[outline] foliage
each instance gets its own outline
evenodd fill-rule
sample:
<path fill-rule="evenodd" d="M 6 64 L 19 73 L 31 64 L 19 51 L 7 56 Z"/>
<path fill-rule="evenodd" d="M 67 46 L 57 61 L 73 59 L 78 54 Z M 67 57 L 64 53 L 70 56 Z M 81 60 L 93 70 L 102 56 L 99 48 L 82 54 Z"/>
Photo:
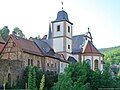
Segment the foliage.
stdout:
<path fill-rule="evenodd" d="M 40 88 L 40 84 L 39 84 L 42 78 L 43 74 L 42 70 L 38 67 L 34 66 L 33 68 L 35 69 L 36 75 L 36 85 L 38 89 Z"/>
<path fill-rule="evenodd" d="M 30 72 L 29 74 L 29 72 L 31 69 L 32 68 L 33 69 L 34 67 L 35 71 L 35 78 L 36 82 L 35 80 L 37 88 L 39 89 L 39 84 L 43 73 L 39 67 L 33 66 L 35 67 L 27 66 L 24 71 L 24 72 L 22 77 L 23 78 L 18 80 L 16 85 L 15 88 L 19 89 L 23 89 L 27 88 L 28 80 Z M 32 72 L 33 72 L 33 71 L 32 70 Z"/>
<path fill-rule="evenodd" d="M 104 48 L 104 49 L 100 49 L 100 51 L 104 54 L 104 60 L 106 64 L 110 64 L 111 72 L 113 72 L 114 75 L 117 76 L 118 72 L 120 69 L 119 67 L 120 67 L 120 46 L 117 46 L 118 47 Z M 118 66 L 119 66 L 119 67 Z"/>
<path fill-rule="evenodd" d="M 120 46 L 116 46 L 118 47 L 107 48 L 101 49 L 99 50 L 106 56 L 104 58 L 106 63 L 115 64 L 119 64 L 120 62 Z"/>
<path fill-rule="evenodd" d="M 15 27 L 12 32 L 12 34 L 22 38 L 25 38 L 25 36 L 22 31 L 23 30 L 21 30 L 17 27 Z"/>
<path fill-rule="evenodd" d="M 45 80 L 45 75 L 43 75 L 41 81 L 40 85 L 40 89 L 38 90 L 44 90 Z"/>
<path fill-rule="evenodd" d="M 87 77 L 91 70 L 90 69 L 88 65 L 86 64 L 78 63 L 74 63 L 76 64 L 70 64 L 68 68 L 66 68 L 64 73 L 60 75 L 58 81 L 53 88 L 55 90 L 82 90 L 82 88 L 85 88 L 85 84 L 86 84 Z"/>
<path fill-rule="evenodd" d="M 8 28 L 8 26 L 4 26 L 0 31 L 1 37 L 2 35 L 3 40 L 7 41 L 7 40 L 9 36 L 9 32 L 10 32 Z"/>
<path fill-rule="evenodd" d="M 1 29 L 0 32 L 0 36 L 2 32 L 2 31 Z"/>
<path fill-rule="evenodd" d="M 35 69 L 35 68 L 30 67 L 29 69 L 28 80 L 28 89 L 31 90 L 36 90 L 37 89 L 36 84 Z"/>
<path fill-rule="evenodd" d="M 69 67 L 65 69 L 65 72 L 60 75 L 59 74 L 58 82 L 54 85 L 53 89 L 56 90 L 98 90 L 100 88 L 118 88 L 120 84 L 119 82 L 118 84 L 118 80 L 120 82 L 118 78 L 117 79 L 112 77 L 111 72 L 110 74 L 110 70 L 108 66 L 105 66 L 105 68 L 102 72 L 98 70 L 94 71 L 92 71 L 87 63 L 83 62 L 84 63 L 79 63 L 71 64 L 68 66 Z"/>
<path fill-rule="evenodd" d="M 52 87 L 54 86 L 54 82 L 55 84 L 58 80 L 58 74 L 57 74 L 53 72 L 49 72 L 51 71 L 45 73 L 45 89 L 48 90 L 52 90 Z"/>

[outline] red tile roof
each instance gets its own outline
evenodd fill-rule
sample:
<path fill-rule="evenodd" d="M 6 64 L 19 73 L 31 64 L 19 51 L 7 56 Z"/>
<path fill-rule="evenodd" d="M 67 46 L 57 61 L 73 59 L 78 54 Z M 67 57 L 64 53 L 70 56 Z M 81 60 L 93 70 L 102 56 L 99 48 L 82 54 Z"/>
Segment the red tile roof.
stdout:
<path fill-rule="evenodd" d="M 5 43 L 5 42 L 1 36 L 0 34 L 0 43 Z"/>
<path fill-rule="evenodd" d="M 26 39 L 22 38 L 12 35 L 11 34 L 9 38 L 12 38 L 16 45 L 25 52 L 31 53 L 32 54 L 39 55 L 43 56 L 43 54 L 35 44 L 34 42 Z M 9 40 L 9 39 L 8 38 L 8 40 Z"/>
<path fill-rule="evenodd" d="M 91 53 L 97 54 L 101 54 L 92 43 L 93 42 L 88 41 L 84 51 L 82 52 L 85 53 L 90 53 L 93 54 Z"/>
<path fill-rule="evenodd" d="M 0 54 L 5 44 L 5 42 L 1 36 L 0 34 Z"/>

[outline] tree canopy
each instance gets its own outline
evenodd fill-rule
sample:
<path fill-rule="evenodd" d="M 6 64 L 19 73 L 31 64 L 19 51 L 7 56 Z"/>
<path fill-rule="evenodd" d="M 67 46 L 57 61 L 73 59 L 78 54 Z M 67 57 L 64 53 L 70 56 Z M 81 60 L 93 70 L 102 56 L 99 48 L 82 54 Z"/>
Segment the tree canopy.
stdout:
<path fill-rule="evenodd" d="M 4 26 L 0 31 L 0 33 L 4 41 L 6 41 L 8 39 L 10 30 L 9 31 L 8 26 Z"/>
<path fill-rule="evenodd" d="M 100 88 L 118 88 L 120 86 L 118 82 L 119 80 L 113 78 L 110 72 L 108 67 L 103 70 L 102 72 L 98 70 L 94 71 L 91 70 L 88 64 L 84 62 L 85 63 L 79 63 L 71 64 L 68 66 L 69 67 L 65 69 L 65 72 L 60 75 L 59 74 L 58 82 L 54 85 L 53 89 L 56 90 L 98 90 Z"/>
<path fill-rule="evenodd" d="M 17 27 L 15 27 L 12 32 L 12 34 L 22 38 L 25 38 L 25 36 L 22 31 L 23 30 L 21 30 Z"/>
<path fill-rule="evenodd" d="M 116 46 L 118 47 L 105 48 L 99 50 L 105 55 L 104 59 L 106 63 L 113 64 L 119 64 L 120 62 L 120 46 Z"/>

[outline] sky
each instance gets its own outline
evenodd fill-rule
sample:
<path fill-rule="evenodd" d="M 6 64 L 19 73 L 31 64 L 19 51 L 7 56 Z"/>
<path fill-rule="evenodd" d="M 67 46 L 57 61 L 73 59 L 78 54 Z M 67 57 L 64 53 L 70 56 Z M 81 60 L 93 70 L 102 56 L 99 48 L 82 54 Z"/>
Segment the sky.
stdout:
<path fill-rule="evenodd" d="M 7 25 L 12 33 L 13 28 L 15 27 L 19 27 L 23 32 L 27 38 L 31 37 L 35 37 L 39 35 L 40 35 L 41 39 L 44 35 L 48 34 L 49 26 L 49 22 L 55 20 L 57 16 L 57 12 L 61 10 L 62 4 L 61 6 L 61 1 L 63 1 L 63 6 L 64 10 L 68 13 L 69 19 L 73 24 L 73 35 L 78 35 L 83 34 L 87 32 L 87 28 L 89 27 L 92 34 L 93 40 L 94 45 L 98 48 L 104 48 L 116 46 L 120 45 L 120 0 L 0 0 L 0 29 L 4 28 L 2 27 Z"/>

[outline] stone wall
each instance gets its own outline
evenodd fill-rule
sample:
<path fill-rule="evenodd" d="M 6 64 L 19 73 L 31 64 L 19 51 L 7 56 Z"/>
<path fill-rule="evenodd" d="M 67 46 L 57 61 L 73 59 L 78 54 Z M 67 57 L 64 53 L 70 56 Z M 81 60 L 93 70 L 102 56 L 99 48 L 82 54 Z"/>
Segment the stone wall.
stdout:
<path fill-rule="evenodd" d="M 52 71 L 58 73 L 59 73 L 60 61 L 56 59 L 49 57 L 45 57 L 45 71 Z"/>
<path fill-rule="evenodd" d="M 10 79 L 10 81 L 11 85 L 15 85 L 17 80 L 17 79 L 21 78 L 22 74 L 23 74 L 23 70 L 25 69 L 23 62 L 19 60 L 7 60 L 5 59 L 3 60 L 4 59 L 0 60 L 0 87 L 4 84 L 2 83 L 7 83 L 9 79 Z M 8 79 L 9 76 L 10 74 L 10 78 L 9 77 Z"/>

